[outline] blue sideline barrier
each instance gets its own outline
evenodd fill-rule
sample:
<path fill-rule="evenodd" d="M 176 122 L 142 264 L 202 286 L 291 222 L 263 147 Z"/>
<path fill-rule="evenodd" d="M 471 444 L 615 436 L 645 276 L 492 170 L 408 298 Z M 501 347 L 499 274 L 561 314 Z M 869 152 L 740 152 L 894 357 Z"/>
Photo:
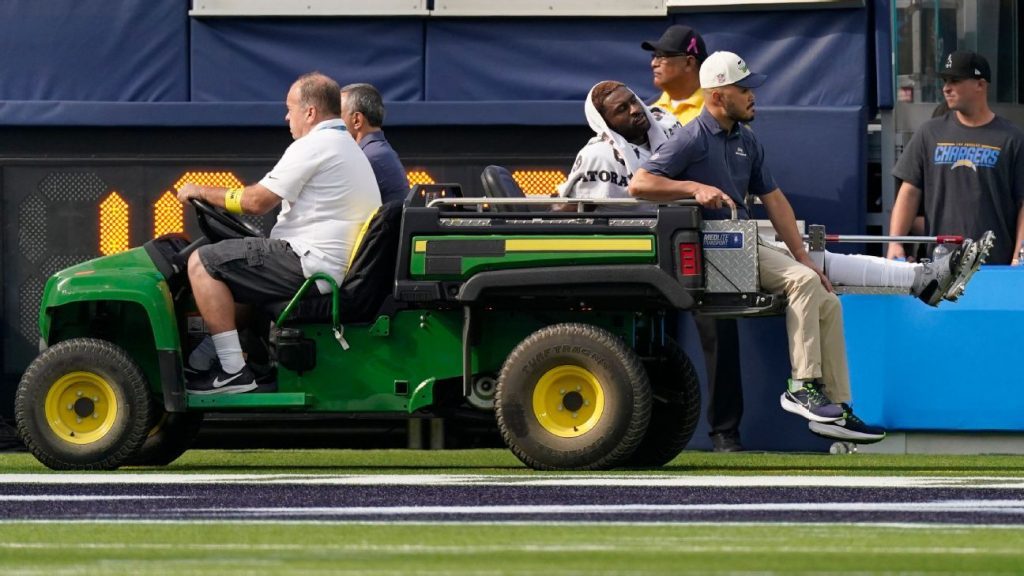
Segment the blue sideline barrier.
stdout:
<path fill-rule="evenodd" d="M 1024 387 L 1016 364 L 1021 356 L 1014 329 L 1024 324 L 1024 270 L 1004 266 L 986 266 L 976 274 L 961 301 L 932 308 L 909 296 L 885 295 L 842 295 L 848 356 L 856 412 L 864 420 L 892 431 L 975 432 L 1024 432 Z M 790 373 L 783 316 L 739 321 L 740 351 L 720 350 L 720 354 L 735 355 L 741 364 L 745 411 L 740 430 L 744 447 L 754 450 L 787 451 L 827 451 L 830 443 L 809 433 L 805 420 L 781 410 L 778 398 Z M 677 336 L 704 381 L 704 365 L 699 338 L 690 318 L 686 317 Z M 690 449 L 710 449 L 706 419 L 707 391 L 705 383 L 701 422 L 690 444 Z"/>
<path fill-rule="evenodd" d="M 1021 385 L 1020 354 L 1017 329 L 1024 324 L 1024 270 L 1003 266 L 986 266 L 977 273 L 958 303 L 945 303 L 934 309 L 908 297 L 876 296 L 843 296 L 844 317 L 856 410 L 864 420 L 894 430 L 917 431 L 1024 431 L 1024 389 Z"/>

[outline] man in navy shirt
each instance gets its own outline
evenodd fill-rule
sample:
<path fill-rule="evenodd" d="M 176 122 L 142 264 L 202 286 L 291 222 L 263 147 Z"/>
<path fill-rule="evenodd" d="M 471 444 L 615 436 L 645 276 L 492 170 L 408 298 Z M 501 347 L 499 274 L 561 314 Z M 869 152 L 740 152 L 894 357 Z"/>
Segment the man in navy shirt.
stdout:
<path fill-rule="evenodd" d="M 707 58 L 700 69 L 700 83 L 704 92 L 705 108 L 698 118 L 675 132 L 634 175 L 628 190 L 633 196 L 655 201 L 694 198 L 703 206 L 704 219 L 727 219 L 731 208 L 736 208 L 742 218 L 748 217 L 743 200 L 747 193 L 759 196 L 788 251 L 765 245 L 759 246 L 758 259 L 761 285 L 769 291 L 785 293 L 789 302 L 786 313 L 792 377 L 780 400 L 784 409 L 809 419 L 812 431 L 834 437 L 870 442 L 882 439 L 885 431 L 865 424 L 852 413 L 841 306 L 826 275 L 808 256 L 791 206 L 775 182 L 764 161 L 764 150 L 747 123 L 754 119 L 755 98 L 752 89 L 761 85 L 767 76 L 752 73 L 740 57 L 730 52 L 716 52 Z"/>
<path fill-rule="evenodd" d="M 341 90 L 342 117 L 348 131 L 359 145 L 369 160 L 377 181 L 383 203 L 393 200 L 404 200 L 410 187 L 405 170 L 397 154 L 387 141 L 381 128 L 385 113 L 381 95 L 375 87 L 369 84 L 362 83 L 346 85 Z"/>

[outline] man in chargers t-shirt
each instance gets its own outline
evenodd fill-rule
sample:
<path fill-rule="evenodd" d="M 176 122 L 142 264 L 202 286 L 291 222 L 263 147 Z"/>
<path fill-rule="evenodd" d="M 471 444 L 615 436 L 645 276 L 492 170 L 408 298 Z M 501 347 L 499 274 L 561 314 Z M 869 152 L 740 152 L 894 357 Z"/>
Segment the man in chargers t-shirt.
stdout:
<path fill-rule="evenodd" d="M 1024 132 L 1005 119 L 992 113 L 987 100 L 991 71 L 985 57 L 973 52 L 957 51 L 948 55 L 939 74 L 944 80 L 943 94 L 950 111 L 923 124 L 914 135 L 893 170 L 893 175 L 902 180 L 890 220 L 890 234 L 906 235 L 918 210 L 919 204 L 923 203 L 927 235 L 952 234 L 977 238 L 987 230 L 995 231 L 995 242 L 987 262 L 998 264 L 1018 264 L 1016 254 L 1024 238 L 1024 158 Z M 891 243 L 888 250 L 888 258 L 902 258 L 906 256 L 902 243 Z"/>

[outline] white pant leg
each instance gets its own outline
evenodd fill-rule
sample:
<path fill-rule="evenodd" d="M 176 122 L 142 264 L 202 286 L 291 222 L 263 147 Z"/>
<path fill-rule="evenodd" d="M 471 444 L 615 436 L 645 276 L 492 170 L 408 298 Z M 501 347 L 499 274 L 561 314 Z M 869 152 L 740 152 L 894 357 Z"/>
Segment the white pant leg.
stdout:
<path fill-rule="evenodd" d="M 901 262 L 873 256 L 837 254 L 825 251 L 825 272 L 832 283 L 849 286 L 899 288 L 905 288 L 909 294 L 920 264 Z"/>

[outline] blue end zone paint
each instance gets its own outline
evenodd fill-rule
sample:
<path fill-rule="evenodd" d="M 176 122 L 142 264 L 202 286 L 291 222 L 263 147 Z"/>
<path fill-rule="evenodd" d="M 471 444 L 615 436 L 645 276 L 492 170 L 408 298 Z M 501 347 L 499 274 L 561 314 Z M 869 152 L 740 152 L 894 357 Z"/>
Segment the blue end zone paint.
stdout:
<path fill-rule="evenodd" d="M 621 522 L 644 523 L 677 522 L 831 522 L 1021 525 L 1024 521 L 1019 489 L 994 488 L 978 489 L 962 486 L 934 488 L 876 487 L 838 489 L 834 486 L 758 486 L 728 487 L 628 486 L 591 486 L 564 484 L 553 486 L 510 486 L 324 485 L 305 483 L 264 485 L 226 483 L 101 485 L 51 484 L 0 484 L 0 512 L 7 521 L 26 520 L 92 519 L 102 521 L 320 520 L 342 522 L 367 521 L 408 522 L 445 521 L 494 523 L 503 522 Z"/>

